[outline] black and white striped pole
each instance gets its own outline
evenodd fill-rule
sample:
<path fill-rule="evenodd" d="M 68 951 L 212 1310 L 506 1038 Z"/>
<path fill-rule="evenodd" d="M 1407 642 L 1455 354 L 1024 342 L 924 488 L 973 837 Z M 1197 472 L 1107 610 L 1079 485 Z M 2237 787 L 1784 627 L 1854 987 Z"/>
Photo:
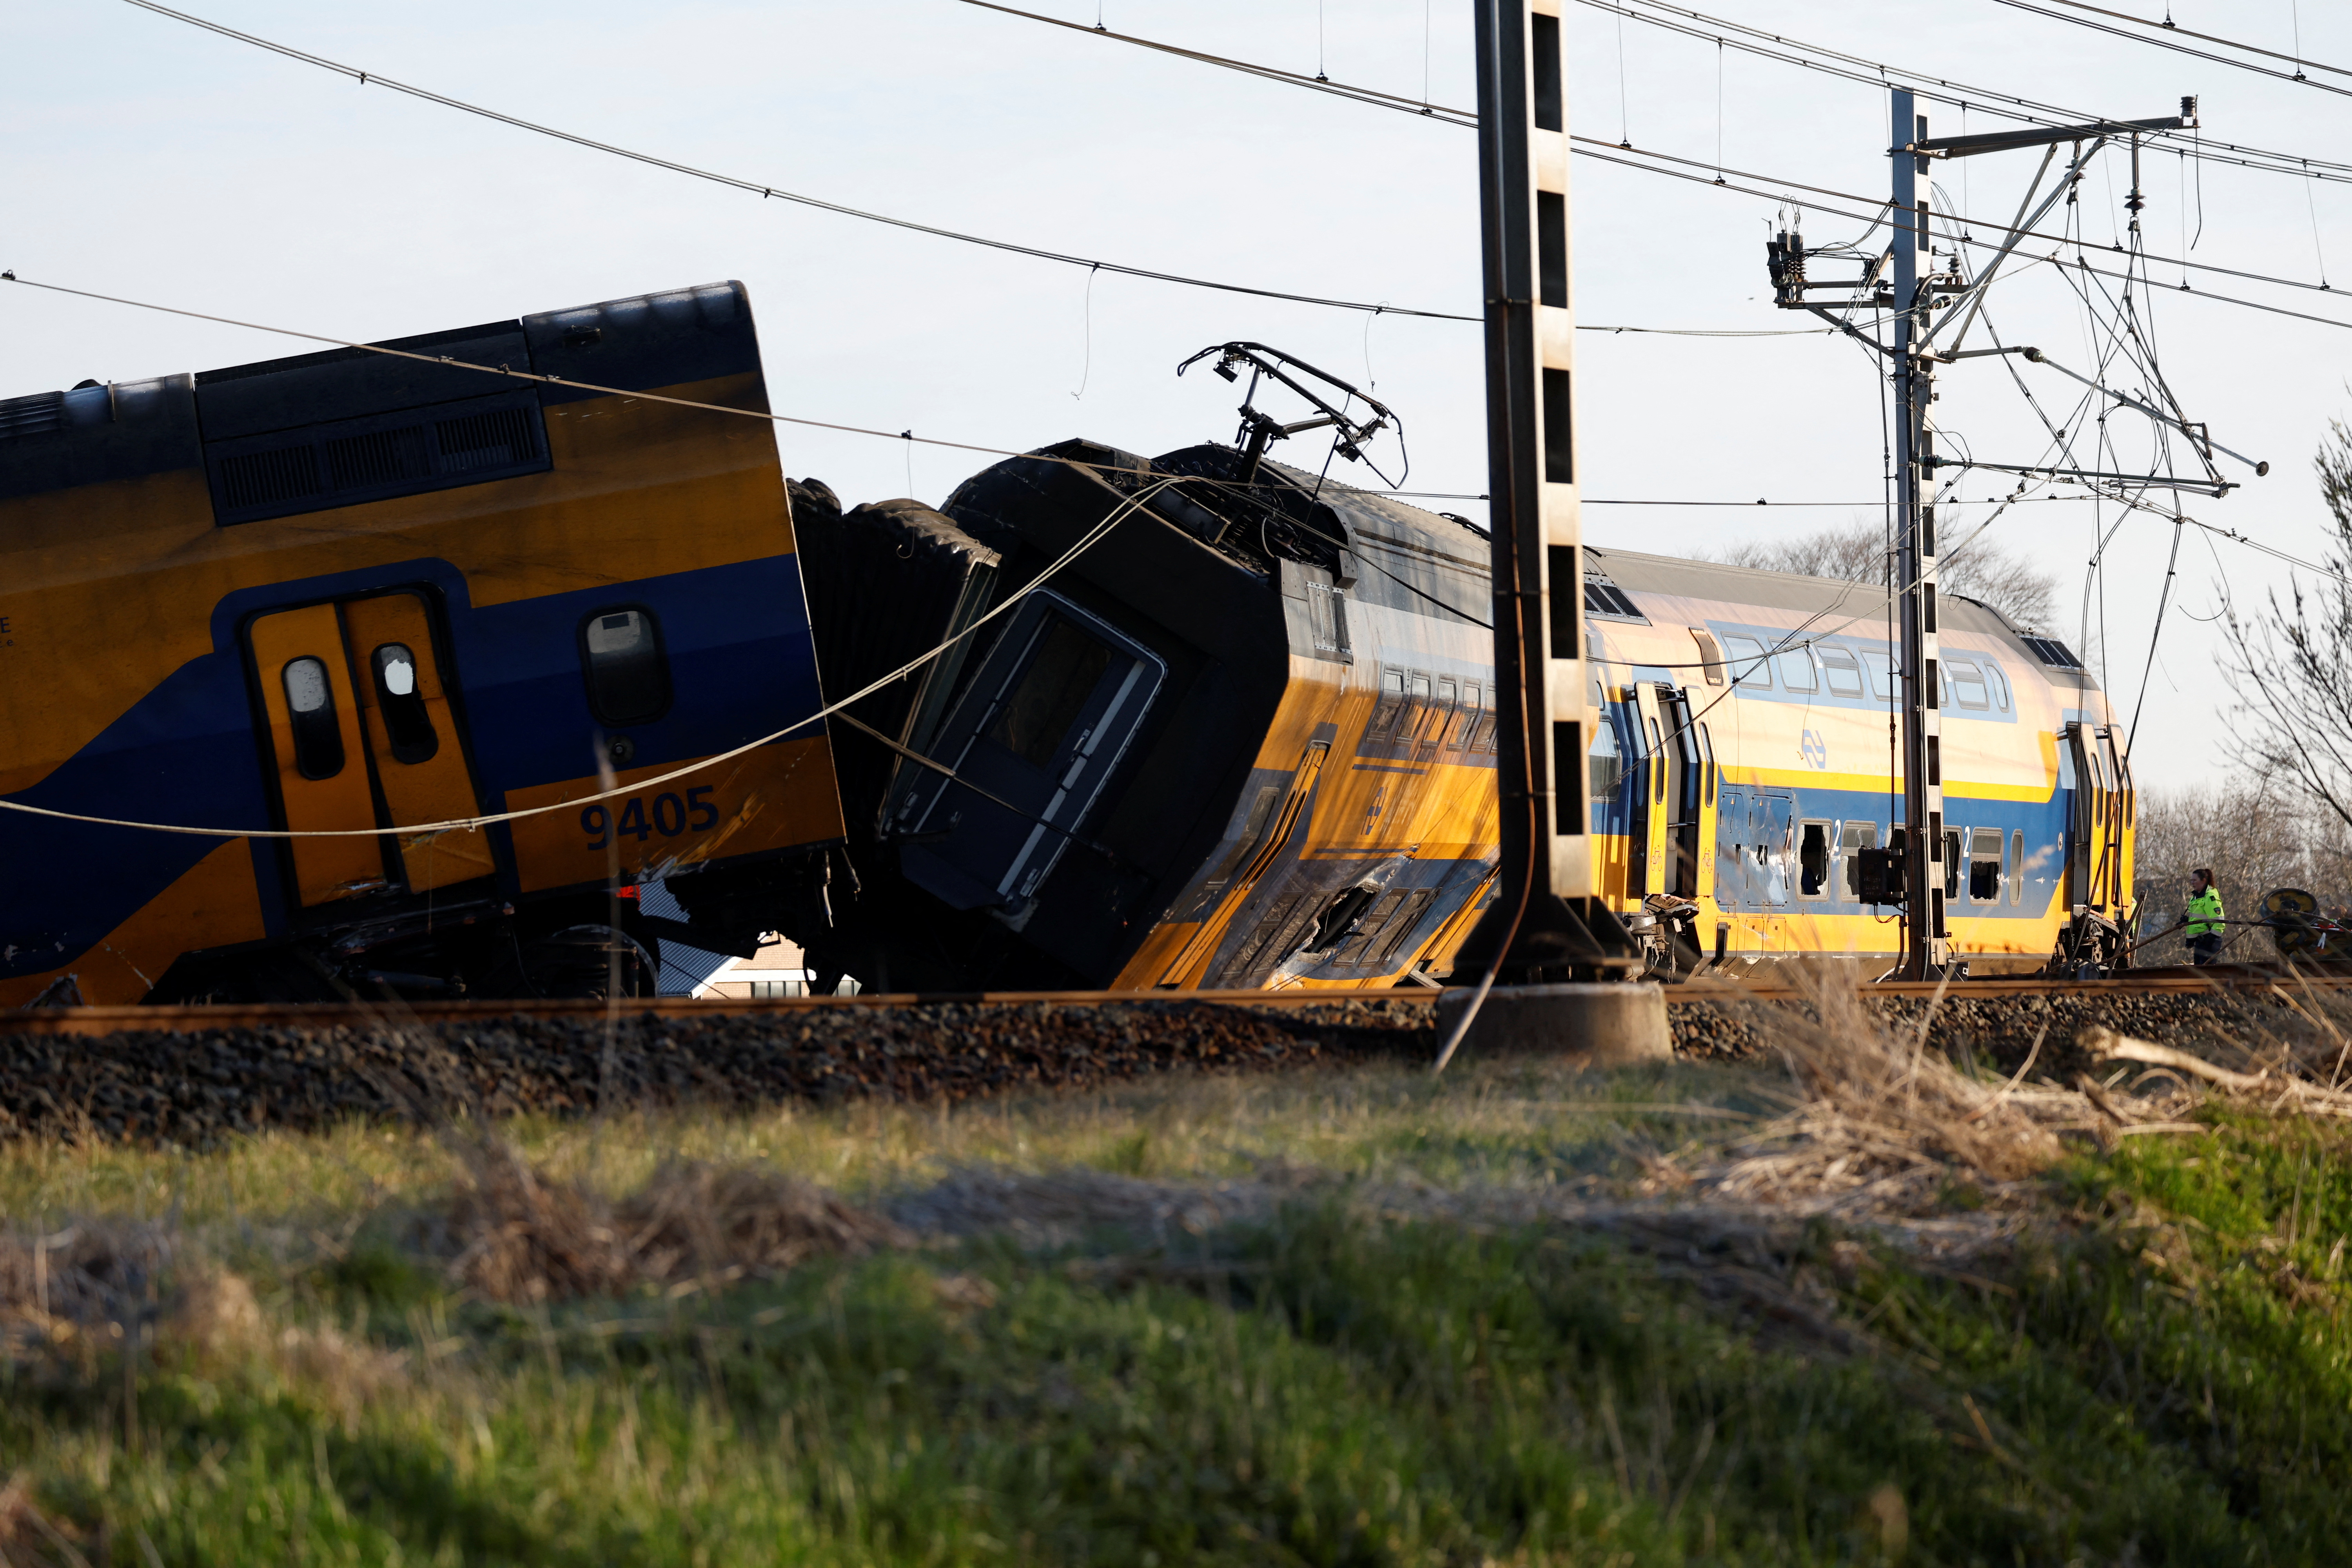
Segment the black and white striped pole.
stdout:
<path fill-rule="evenodd" d="M 1597 898 L 1584 778 L 1592 724 L 1599 721 L 1583 634 L 1564 51 L 1559 0 L 1474 0 L 1478 79 L 1482 234 L 1500 805 L 1498 895 L 1457 959 L 1456 976 L 1478 973 L 1477 989 L 1450 1007 L 1439 1065 L 1460 1041 L 1494 984 L 1602 980 L 1640 967 L 1639 954 L 1618 918 Z"/>

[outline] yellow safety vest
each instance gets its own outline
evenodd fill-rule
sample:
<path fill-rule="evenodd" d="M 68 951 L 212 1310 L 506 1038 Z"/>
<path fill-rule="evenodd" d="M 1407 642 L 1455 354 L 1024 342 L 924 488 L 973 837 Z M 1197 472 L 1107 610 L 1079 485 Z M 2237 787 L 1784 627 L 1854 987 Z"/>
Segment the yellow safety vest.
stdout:
<path fill-rule="evenodd" d="M 2209 887 L 2205 893 L 2190 900 L 2188 904 L 2185 934 L 2191 939 L 2210 934 L 2220 934 L 2224 916 L 2223 901 L 2217 887 Z"/>

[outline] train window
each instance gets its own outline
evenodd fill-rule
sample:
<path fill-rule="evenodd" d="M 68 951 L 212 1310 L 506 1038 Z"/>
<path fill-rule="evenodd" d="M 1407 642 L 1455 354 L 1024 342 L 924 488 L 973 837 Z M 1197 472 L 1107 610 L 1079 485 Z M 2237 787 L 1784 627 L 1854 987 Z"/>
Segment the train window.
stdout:
<path fill-rule="evenodd" d="M 1112 649 L 1075 622 L 1056 615 L 1038 642 L 1036 653 L 987 731 L 990 739 L 1042 771 L 1053 763 L 1111 662 Z"/>
<path fill-rule="evenodd" d="M 1948 659 L 1943 667 L 1950 683 L 1949 689 L 1958 706 L 1964 709 L 1982 710 L 1990 707 L 1988 688 L 1982 672 L 1973 661 L 1966 659 Z"/>
<path fill-rule="evenodd" d="M 1491 694 L 1478 698 L 1478 712 L 1471 740 L 1470 749 L 1476 752 L 1486 753 L 1496 751 L 1496 717 L 1491 708 Z"/>
<path fill-rule="evenodd" d="M 1716 804 L 1717 789 L 1717 770 L 1708 729 L 1703 721 L 1696 726 L 1705 770 L 1703 784 L 1704 795 L 1703 804 L 1712 806 Z"/>
<path fill-rule="evenodd" d="M 1805 821 L 1803 825 L 1800 851 L 1800 897 L 1822 900 L 1830 895 L 1831 871 L 1830 824 L 1822 821 Z"/>
<path fill-rule="evenodd" d="M 1969 895 L 1972 902 L 1997 903 L 2000 896 L 2003 868 L 2004 835 L 1999 828 L 1972 828 L 1969 837 Z"/>
<path fill-rule="evenodd" d="M 1464 685 L 1458 707 L 1455 710 L 1444 742 L 1447 750 L 1465 750 L 1471 742 L 1481 705 L 1481 689 L 1475 682 Z"/>
<path fill-rule="evenodd" d="M 2006 713 L 2011 708 L 2008 683 L 2002 667 L 1996 661 L 1987 659 L 1982 662 L 1995 708 Z"/>
<path fill-rule="evenodd" d="M 1413 671 L 1410 677 L 1405 714 L 1399 727 L 1399 739 L 1409 742 L 1420 739 L 1428 720 L 1432 699 L 1432 678 L 1426 674 Z"/>
<path fill-rule="evenodd" d="M 2024 836 L 2022 830 L 2012 830 L 2011 834 L 2006 875 L 2009 890 L 2009 901 L 2013 907 L 2021 904 L 2024 891 Z"/>
<path fill-rule="evenodd" d="M 1762 645 L 1756 638 L 1727 633 L 1722 639 L 1730 664 L 1732 686 L 1762 689 L 1770 688 L 1772 684 Z"/>
<path fill-rule="evenodd" d="M 326 664 L 316 657 L 302 657 L 288 662 L 281 674 L 289 705 L 297 770 L 308 780 L 325 780 L 340 773 L 346 761 L 341 728 L 336 713 Z"/>
<path fill-rule="evenodd" d="M 658 718 L 670 704 L 670 682 L 657 623 L 651 611 L 635 607 L 615 607 L 591 614 L 583 624 L 582 639 L 592 710 L 603 723 L 615 727 L 645 723 Z"/>
<path fill-rule="evenodd" d="M 1859 851 L 1877 847 L 1878 826 L 1875 822 L 1849 821 L 1843 824 L 1840 839 L 1841 855 L 1844 864 L 1843 883 L 1849 899 L 1858 900 L 1860 895 L 1860 870 Z"/>
<path fill-rule="evenodd" d="M 1864 659 L 1874 696 L 1881 701 L 1890 701 L 1900 684 L 1893 664 L 1893 649 L 1880 646 L 1868 650 Z"/>
<path fill-rule="evenodd" d="M 375 648 L 370 661 L 376 702 L 383 721 L 392 755 L 395 761 L 410 766 L 426 762 L 437 753 L 437 736 L 418 684 L 416 662 L 412 651 L 403 644 L 385 644 Z"/>
<path fill-rule="evenodd" d="M 1333 958 L 1336 967 L 1358 967 L 1369 961 L 1372 945 L 1383 933 L 1390 920 L 1407 895 L 1400 890 L 1381 894 L 1377 902 L 1356 923 L 1352 934 Z"/>
<path fill-rule="evenodd" d="M 1961 877 L 1960 868 L 1961 833 L 1956 829 L 1947 829 L 1943 836 L 1943 877 L 1945 896 L 1948 900 L 1958 899 Z"/>
<path fill-rule="evenodd" d="M 1775 660 L 1783 687 L 1790 691 L 1810 692 L 1816 690 L 1818 683 L 1811 651 L 1803 647 L 1778 653 Z"/>
<path fill-rule="evenodd" d="M 1697 647 L 1706 683 L 1714 687 L 1725 684 L 1721 650 L 1714 638 L 1708 632 L 1696 628 L 1691 628 L 1691 634 Z"/>
<path fill-rule="evenodd" d="M 1436 688 L 1436 709 L 1428 730 L 1428 741 L 1442 747 L 1451 745 L 1459 713 L 1459 683 L 1452 677 L 1439 679 Z"/>
<path fill-rule="evenodd" d="M 1409 893 L 1388 920 L 1385 929 L 1380 934 L 1380 943 L 1375 962 L 1383 969 L 1391 968 L 1436 896 L 1435 889 L 1422 889 Z"/>
<path fill-rule="evenodd" d="M 1647 720 L 1648 749 L 1644 761 L 1646 773 L 1654 786 L 1654 801 L 1663 802 L 1665 795 L 1667 769 L 1664 750 L 1657 720 Z"/>
<path fill-rule="evenodd" d="M 1588 759 L 1588 798 L 1590 805 L 1591 830 L 1596 834 L 1605 831 L 1605 815 L 1614 799 L 1623 773 L 1622 761 L 1613 725 L 1605 718 L 1594 726 L 1594 737 Z"/>
<path fill-rule="evenodd" d="M 1372 736 L 1384 736 L 1390 733 L 1403 708 L 1405 696 L 1405 671 L 1387 668 L 1382 673 L 1380 695 L 1366 732 Z"/>
<path fill-rule="evenodd" d="M 1822 646 L 1820 652 L 1828 687 L 1832 694 L 1848 697 L 1864 696 L 1864 679 L 1854 654 L 1847 649 L 1832 646 Z"/>
<path fill-rule="evenodd" d="M 1948 710 L 1953 705 L 1950 672 L 1941 660 L 1929 660 L 1929 664 L 1932 673 L 1938 707 Z"/>

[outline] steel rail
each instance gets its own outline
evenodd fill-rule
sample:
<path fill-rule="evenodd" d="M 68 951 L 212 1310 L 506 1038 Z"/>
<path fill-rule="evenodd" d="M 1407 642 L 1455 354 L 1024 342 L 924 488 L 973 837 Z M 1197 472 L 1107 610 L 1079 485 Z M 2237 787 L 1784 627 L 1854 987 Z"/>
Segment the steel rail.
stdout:
<path fill-rule="evenodd" d="M 953 1005 L 991 1007 L 1211 1006 L 1286 1010 L 1367 1002 L 1433 1005 L 1441 992 L 1419 987 L 1409 989 L 901 993 L 750 999 L 629 998 L 616 1003 L 529 999 L 85 1006 L 0 1013 L 0 1037 L 184 1032 L 262 1028 L 324 1029 L 372 1024 L 390 1026 L 490 1024 L 509 1019 L 604 1022 L 606 1018 L 721 1021 L 844 1010 L 874 1011 Z M 1947 1004 L 1973 1000 L 2259 993 L 2291 986 L 2334 993 L 2352 989 L 2352 970 L 2338 973 L 2241 965 L 2147 969 L 2105 980 L 2053 980 L 2042 977 L 1866 984 L 1856 988 L 1864 998 L 1943 998 Z M 1703 977 L 1664 988 L 1669 1006 L 1806 1000 L 1815 991 L 1778 978 L 1751 983 Z"/>

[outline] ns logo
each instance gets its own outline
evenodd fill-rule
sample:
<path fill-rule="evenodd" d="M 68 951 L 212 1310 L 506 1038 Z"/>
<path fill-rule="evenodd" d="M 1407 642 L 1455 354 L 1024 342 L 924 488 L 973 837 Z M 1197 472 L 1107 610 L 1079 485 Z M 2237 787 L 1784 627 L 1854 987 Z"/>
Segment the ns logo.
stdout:
<path fill-rule="evenodd" d="M 1825 737 L 1818 730 L 1807 729 L 1801 731 L 1800 752 L 1805 765 L 1815 770 L 1827 770 L 1828 750 Z"/>

